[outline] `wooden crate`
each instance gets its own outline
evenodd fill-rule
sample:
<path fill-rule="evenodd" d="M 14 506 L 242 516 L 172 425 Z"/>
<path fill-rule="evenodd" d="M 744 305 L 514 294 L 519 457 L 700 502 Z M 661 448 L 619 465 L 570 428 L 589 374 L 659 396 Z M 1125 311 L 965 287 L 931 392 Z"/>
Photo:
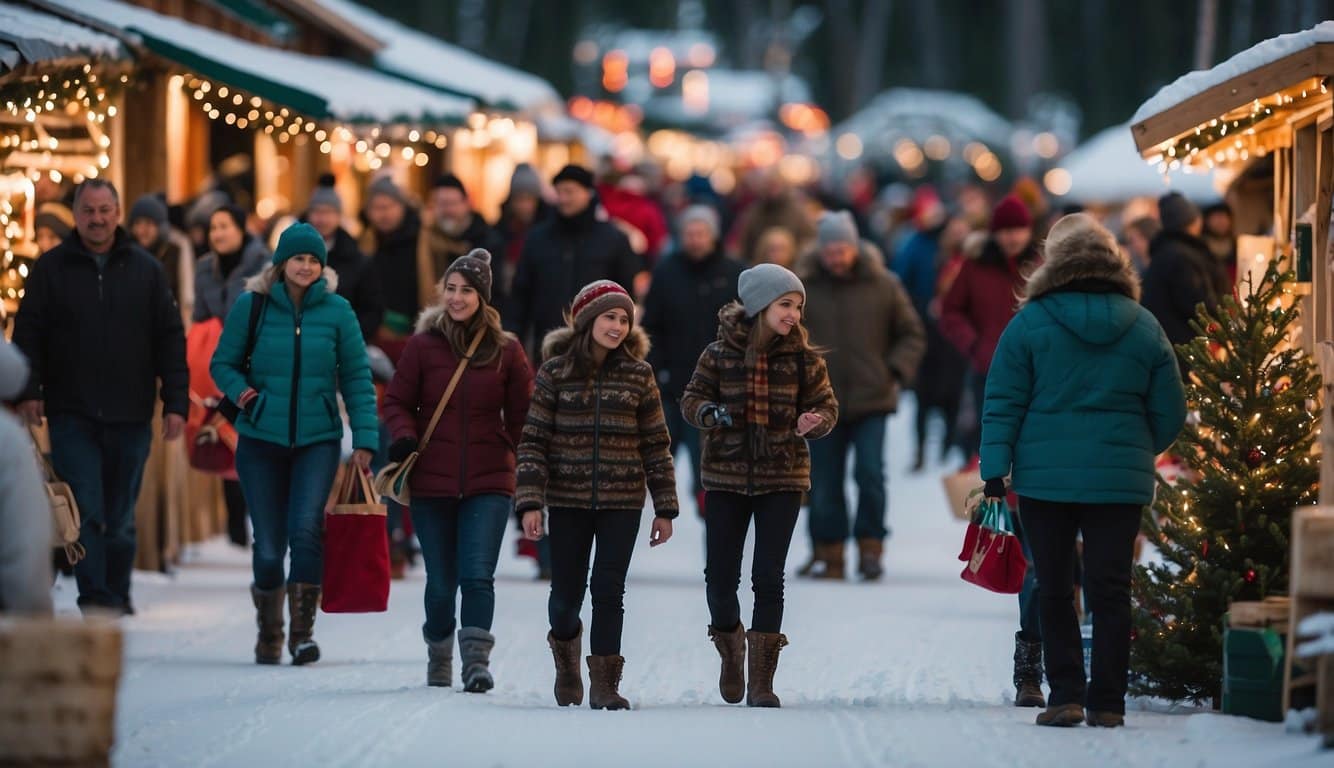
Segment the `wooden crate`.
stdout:
<path fill-rule="evenodd" d="M 109 620 L 61 620 L 8 617 L 0 620 L 0 764 L 106 765 L 114 740 L 116 691 L 122 665 L 122 636 L 117 624 Z"/>
<path fill-rule="evenodd" d="M 1270 597 L 1262 601 L 1234 602 L 1229 605 L 1229 625 L 1235 627 L 1272 628 L 1280 634 L 1287 634 L 1288 625 L 1291 609 L 1291 600 L 1287 597 Z"/>
<path fill-rule="evenodd" d="M 1290 583 L 1291 601 L 1288 626 L 1295 629 L 1305 617 L 1318 612 L 1334 610 L 1334 506 L 1318 506 L 1295 509 L 1292 520 L 1292 569 Z M 1304 663 L 1295 669 L 1295 632 L 1288 632 L 1284 668 L 1283 712 L 1292 708 L 1294 694 L 1318 701 L 1323 693 L 1321 677 L 1316 662 Z"/>

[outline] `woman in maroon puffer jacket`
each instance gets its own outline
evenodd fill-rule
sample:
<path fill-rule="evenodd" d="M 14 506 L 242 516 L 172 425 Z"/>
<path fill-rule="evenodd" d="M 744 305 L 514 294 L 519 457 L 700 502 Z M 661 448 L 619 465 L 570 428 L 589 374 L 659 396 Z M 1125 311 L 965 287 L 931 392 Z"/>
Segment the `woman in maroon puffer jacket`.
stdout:
<path fill-rule="evenodd" d="M 534 376 L 520 342 L 502 330 L 500 316 L 490 304 L 492 277 L 489 252 L 477 249 L 451 263 L 442 281 L 440 302 L 423 312 L 414 335 L 407 343 L 385 397 L 382 410 L 393 440 L 389 452 L 390 461 L 401 461 L 416 450 L 438 404 L 475 337 L 482 337 L 410 477 L 411 510 L 427 573 L 423 635 L 428 647 L 428 686 L 451 686 L 456 592 L 462 590 L 459 642 L 464 690 L 482 693 L 495 685 L 489 671 L 489 655 L 495 640 L 490 631 L 494 610 L 494 573 L 515 490 L 516 448 L 526 420 Z"/>

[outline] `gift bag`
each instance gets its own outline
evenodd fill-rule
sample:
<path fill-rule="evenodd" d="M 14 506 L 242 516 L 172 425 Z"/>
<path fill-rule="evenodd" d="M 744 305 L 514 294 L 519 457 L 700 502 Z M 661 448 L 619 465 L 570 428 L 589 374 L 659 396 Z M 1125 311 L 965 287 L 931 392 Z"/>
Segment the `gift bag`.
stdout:
<path fill-rule="evenodd" d="M 942 480 L 952 516 L 961 520 L 970 520 L 972 511 L 980 500 L 980 490 L 983 486 L 977 463 L 972 463 L 957 472 L 943 476 Z"/>
<path fill-rule="evenodd" d="M 1019 539 L 1015 536 L 1013 523 L 1008 506 L 1002 499 L 984 499 L 978 510 L 978 521 L 970 523 L 959 558 L 966 562 L 960 578 L 985 589 L 1006 594 L 1016 594 L 1021 591 L 1027 566 Z"/>
<path fill-rule="evenodd" d="M 41 442 L 35 432 L 29 427 L 29 433 L 32 439 L 36 458 L 44 476 L 46 492 L 52 517 L 53 548 L 62 551 L 66 560 L 71 566 L 81 561 L 86 554 L 85 547 L 80 543 L 81 529 L 81 517 L 78 505 L 71 487 L 57 476 L 53 467 L 41 449 Z"/>
<path fill-rule="evenodd" d="M 351 613 L 382 612 L 387 609 L 390 581 L 390 566 L 385 506 L 377 502 L 366 473 L 349 463 L 340 474 L 333 505 L 326 511 L 324 533 L 322 610 L 328 613 Z"/>

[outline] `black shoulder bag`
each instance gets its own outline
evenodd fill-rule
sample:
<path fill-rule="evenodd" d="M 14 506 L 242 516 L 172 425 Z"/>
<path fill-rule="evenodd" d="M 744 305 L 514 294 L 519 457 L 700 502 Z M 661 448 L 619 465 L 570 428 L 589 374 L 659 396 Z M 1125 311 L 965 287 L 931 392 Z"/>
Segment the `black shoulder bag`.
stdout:
<path fill-rule="evenodd" d="M 252 294 L 245 351 L 241 367 L 243 374 L 249 375 L 251 367 L 252 357 L 256 340 L 257 332 L 267 299 L 267 294 L 257 292 Z M 217 412 L 230 423 L 235 423 L 241 409 L 224 394 L 216 408 Z"/>

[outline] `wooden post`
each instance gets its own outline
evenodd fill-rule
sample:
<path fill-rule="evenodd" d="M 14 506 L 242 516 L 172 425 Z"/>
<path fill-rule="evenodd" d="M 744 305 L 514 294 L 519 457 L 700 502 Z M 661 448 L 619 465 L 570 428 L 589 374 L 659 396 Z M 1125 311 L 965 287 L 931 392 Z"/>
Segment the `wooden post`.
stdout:
<path fill-rule="evenodd" d="M 152 69 L 137 76 L 138 86 L 126 89 L 120 116 L 122 128 L 117 143 L 121 157 L 128 160 L 120 163 L 124 181 L 122 195 L 125 211 L 142 195 L 167 190 L 167 155 L 163 143 L 167 134 L 167 101 L 166 92 L 169 73 L 160 69 Z"/>

